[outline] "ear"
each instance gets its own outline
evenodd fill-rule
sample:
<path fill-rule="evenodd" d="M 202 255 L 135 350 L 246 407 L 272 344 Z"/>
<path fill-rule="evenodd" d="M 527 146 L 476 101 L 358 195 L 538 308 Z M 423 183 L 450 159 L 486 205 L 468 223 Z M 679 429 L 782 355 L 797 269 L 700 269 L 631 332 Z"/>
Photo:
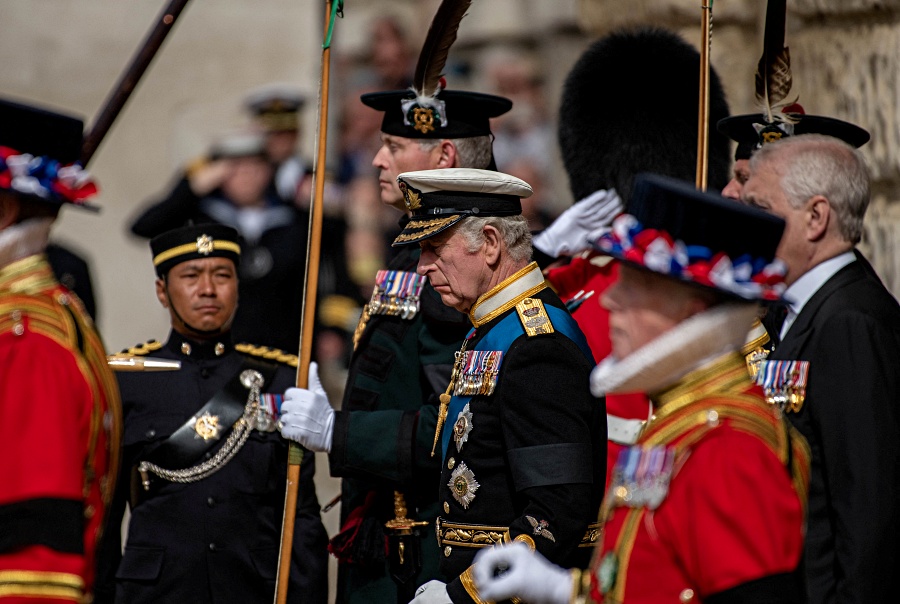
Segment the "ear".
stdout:
<path fill-rule="evenodd" d="M 496 265 L 500 258 L 501 251 L 502 237 L 498 230 L 494 227 L 490 225 L 483 226 L 484 243 L 482 249 L 487 263 L 490 267 Z"/>
<path fill-rule="evenodd" d="M 0 194 L 0 230 L 4 230 L 17 222 L 20 213 L 21 203 L 13 194 L 5 194 Z"/>
<path fill-rule="evenodd" d="M 443 139 L 437 149 L 439 149 L 439 155 L 436 168 L 453 168 L 458 167 L 457 162 L 458 155 L 454 144 L 449 139 Z"/>
<path fill-rule="evenodd" d="M 169 303 L 168 296 L 166 290 L 165 282 L 162 278 L 157 278 L 155 282 L 156 292 L 157 298 L 163 307 L 169 309 Z"/>
<path fill-rule="evenodd" d="M 806 225 L 807 239 L 813 242 L 821 240 L 827 233 L 831 219 L 831 209 L 827 198 L 821 195 L 815 195 L 807 201 Z"/>

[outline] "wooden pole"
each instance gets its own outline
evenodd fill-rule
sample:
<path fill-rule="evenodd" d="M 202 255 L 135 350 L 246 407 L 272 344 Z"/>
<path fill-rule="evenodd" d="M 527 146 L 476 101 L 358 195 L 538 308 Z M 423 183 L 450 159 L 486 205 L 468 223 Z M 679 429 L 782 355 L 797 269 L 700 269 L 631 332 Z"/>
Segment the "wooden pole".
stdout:
<path fill-rule="evenodd" d="M 322 56 L 317 127 L 317 141 L 313 192 L 310 207 L 309 231 L 304 289 L 305 294 L 301 322 L 299 360 L 295 384 L 300 388 L 308 388 L 308 373 L 312 348 L 313 327 L 315 318 L 319 266 L 320 262 L 323 201 L 324 196 L 330 66 L 330 44 L 328 40 L 332 16 L 332 0 L 326 0 L 324 39 Z M 276 604 L 286 604 L 288 593 L 300 470 L 304 452 L 297 443 L 291 442 L 289 446 L 287 480 L 275 597 Z"/>
<path fill-rule="evenodd" d="M 699 107 L 698 116 L 698 136 L 696 182 L 697 189 L 705 191 L 707 189 L 708 177 L 709 116 L 710 112 L 710 59 L 712 8 L 713 0 L 704 0 L 702 7 L 701 42 L 700 47 Z"/>
<path fill-rule="evenodd" d="M 171 0 L 168 5 L 158 16 L 154 25 L 133 57 L 130 64 L 122 74 L 110 93 L 89 132 L 85 134 L 80 161 L 82 166 L 87 166 L 104 138 L 126 103 L 185 7 L 190 0 Z"/>

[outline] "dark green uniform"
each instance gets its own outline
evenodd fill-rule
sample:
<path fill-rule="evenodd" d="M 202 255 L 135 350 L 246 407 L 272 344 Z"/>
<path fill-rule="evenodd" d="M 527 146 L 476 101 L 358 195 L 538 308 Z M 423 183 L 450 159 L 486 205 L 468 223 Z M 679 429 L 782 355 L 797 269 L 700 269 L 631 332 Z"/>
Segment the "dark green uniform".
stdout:
<path fill-rule="evenodd" d="M 337 602 L 396 602 L 396 586 L 388 574 L 385 558 L 384 523 L 394 517 L 393 498 L 396 489 L 405 495 L 410 517 L 430 522 L 422 531 L 423 568 L 416 583 L 442 578 L 439 572 L 439 551 L 433 534 L 433 522 L 438 513 L 437 488 L 440 472 L 440 455 L 431 456 L 440 394 L 444 392 L 449 382 L 453 359 L 470 325 L 465 315 L 442 305 L 438 294 L 427 283 L 422 290 L 420 309 L 414 316 L 404 319 L 399 316 L 375 314 L 367 320 L 351 360 L 342 408 L 336 414 L 332 448 L 329 458 L 332 475 L 342 477 L 342 531 L 332 542 L 331 548 L 340 560 Z M 420 249 L 412 247 L 404 249 L 388 268 L 392 270 L 415 272 Z"/>

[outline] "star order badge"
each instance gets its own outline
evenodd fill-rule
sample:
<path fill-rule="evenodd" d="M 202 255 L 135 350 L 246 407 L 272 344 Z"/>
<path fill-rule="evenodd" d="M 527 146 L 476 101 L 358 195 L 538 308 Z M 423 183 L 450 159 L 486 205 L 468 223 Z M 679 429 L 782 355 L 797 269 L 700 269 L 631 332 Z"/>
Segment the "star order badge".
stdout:
<path fill-rule="evenodd" d="M 448 485 L 454 498 L 466 510 L 475 498 L 475 492 L 479 489 L 480 485 L 475 478 L 473 473 L 463 461 L 453 471 Z"/>
<path fill-rule="evenodd" d="M 473 415 L 470 409 L 468 402 L 459 414 L 453 430 L 453 435 L 458 453 L 466 441 L 467 442 L 469 435 L 473 428 Z"/>
<path fill-rule="evenodd" d="M 204 234 L 197 238 L 196 243 L 198 253 L 205 256 L 209 254 L 214 251 L 214 241 L 212 237 Z"/>
<path fill-rule="evenodd" d="M 204 439 L 205 441 L 218 438 L 220 429 L 218 417 L 207 412 L 194 420 L 192 427 L 199 437 Z"/>

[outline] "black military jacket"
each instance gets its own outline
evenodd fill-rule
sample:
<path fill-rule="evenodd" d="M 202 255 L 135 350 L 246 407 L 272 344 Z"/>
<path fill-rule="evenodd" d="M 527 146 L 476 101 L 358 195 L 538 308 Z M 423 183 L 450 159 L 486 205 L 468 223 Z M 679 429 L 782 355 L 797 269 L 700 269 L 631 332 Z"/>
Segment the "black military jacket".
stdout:
<path fill-rule="evenodd" d="M 433 536 L 433 521 L 438 512 L 436 497 L 439 474 L 439 456 L 431 457 L 438 398 L 448 385 L 454 356 L 470 326 L 465 315 L 443 305 L 438 295 L 427 282 L 422 292 L 419 312 L 409 318 L 377 313 L 366 322 L 351 360 L 342 408 L 336 415 L 332 449 L 329 456 L 331 475 L 342 477 L 342 525 L 353 515 L 363 523 L 357 532 L 350 524 L 346 535 L 341 535 L 334 542 L 344 560 L 353 557 L 353 563 L 343 562 L 339 568 L 338 602 L 395 602 L 397 597 L 395 585 L 388 575 L 384 555 L 384 523 L 394 517 L 393 496 L 395 488 L 405 495 L 410 517 L 431 523 L 422 533 L 423 568 L 419 574 L 419 583 L 440 577 L 438 548 Z M 419 248 L 406 246 L 387 268 L 393 270 L 414 272 L 420 255 Z"/>
<path fill-rule="evenodd" d="M 589 393 L 589 374 L 593 365 L 581 348 L 555 325 L 555 333 L 518 336 L 503 354 L 492 395 L 476 394 L 470 399 L 466 411 L 446 417 L 447 428 L 452 434 L 443 460 L 439 497 L 442 510 L 437 532 L 442 550 L 442 570 L 449 579 L 448 592 L 455 603 L 479 601 L 469 568 L 478 549 L 509 540 L 526 541 L 554 563 L 569 567 L 587 565 L 597 534 L 588 528 L 597 518 L 605 477 L 606 431 L 604 406 Z M 476 328 L 466 345 L 471 351 L 517 309 L 514 304 L 528 297 L 565 311 L 562 301 L 546 286 L 536 293 L 515 294 L 512 278 L 481 297 L 469 315 Z M 545 284 L 536 263 L 516 274 Z M 497 310 L 483 313 L 489 306 Z"/>
<path fill-rule="evenodd" d="M 195 604 L 266 602 L 273 601 L 284 501 L 288 445 L 277 432 L 253 431 L 243 448 L 219 471 L 195 483 L 177 484 L 152 476 L 152 489 L 144 491 L 137 480 L 134 488 L 139 503 L 133 507 L 124 554 L 119 561 L 118 543 L 106 544 L 100 566 L 100 581 L 106 581 L 95 602 L 112 601 L 111 569 L 115 569 L 115 603 L 181 602 Z M 165 345 L 147 344 L 136 351 L 182 362 L 180 371 L 118 373 L 125 423 L 123 473 L 114 504 L 119 523 L 128 494 L 131 470 L 151 450 L 180 427 L 241 369 L 246 355 L 236 351 L 230 339 L 200 344 L 172 332 Z M 301 468 L 289 596 L 291 602 L 325 603 L 327 598 L 327 537 L 321 521 L 313 480 L 315 469 L 314 455 L 306 454 Z M 281 363 L 262 391 L 280 394 L 294 384 L 294 369 Z M 225 440 L 225 436 L 204 455 L 207 459 Z M 117 536 L 118 530 L 109 530 L 110 536 Z"/>

